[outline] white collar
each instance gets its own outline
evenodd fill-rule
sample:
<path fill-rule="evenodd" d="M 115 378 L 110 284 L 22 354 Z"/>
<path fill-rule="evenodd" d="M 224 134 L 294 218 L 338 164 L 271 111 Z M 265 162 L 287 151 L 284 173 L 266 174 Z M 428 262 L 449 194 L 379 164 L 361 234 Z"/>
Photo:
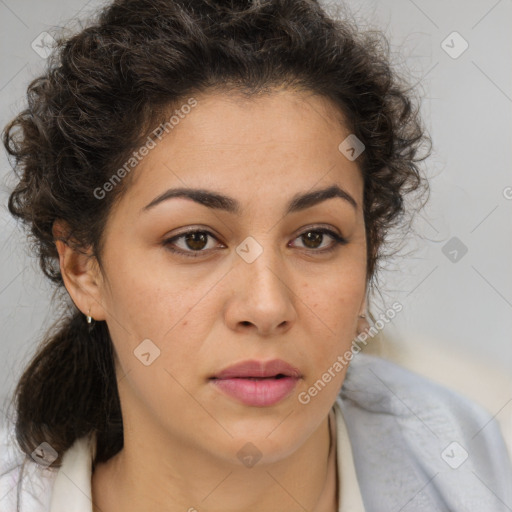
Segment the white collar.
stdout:
<path fill-rule="evenodd" d="M 338 397 L 334 405 L 336 417 L 337 435 L 337 464 L 339 479 L 339 498 L 340 500 L 338 512 L 365 512 L 364 506 L 357 478 L 353 457 L 352 449 L 345 422 L 339 402 L 342 398 Z"/>
<path fill-rule="evenodd" d="M 65 453 L 54 483 L 50 508 L 50 512 L 92 512 L 92 494 L 91 489 L 92 467 L 92 462 L 95 452 L 95 440 L 94 436 L 88 436 L 77 440 Z"/>
<path fill-rule="evenodd" d="M 96 445 L 94 436 L 78 439 L 69 450 L 64 454 L 62 464 L 58 472 L 54 483 L 51 501 L 50 512 L 92 512 L 92 500 L 91 495 L 92 461 L 94 457 Z M 334 405 L 336 417 L 337 441 L 337 465 L 339 480 L 339 494 L 340 500 L 338 512 L 364 512 L 364 507 L 356 475 L 351 446 L 342 412 L 338 402 L 340 398 L 338 397 Z"/>

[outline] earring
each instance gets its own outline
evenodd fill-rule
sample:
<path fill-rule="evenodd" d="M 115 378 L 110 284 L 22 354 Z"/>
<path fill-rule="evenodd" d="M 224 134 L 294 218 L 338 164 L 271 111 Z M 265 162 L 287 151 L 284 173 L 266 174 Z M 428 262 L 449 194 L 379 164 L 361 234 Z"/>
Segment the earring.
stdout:
<path fill-rule="evenodd" d="M 86 318 L 88 330 L 90 333 L 94 329 L 95 323 L 94 319 L 90 316 L 90 307 L 88 313 L 86 316 Z"/>

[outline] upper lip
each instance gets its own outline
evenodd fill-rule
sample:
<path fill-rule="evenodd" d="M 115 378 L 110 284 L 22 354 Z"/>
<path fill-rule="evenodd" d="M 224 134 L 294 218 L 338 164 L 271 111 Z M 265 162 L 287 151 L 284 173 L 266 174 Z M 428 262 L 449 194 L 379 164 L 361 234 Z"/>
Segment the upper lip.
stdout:
<path fill-rule="evenodd" d="M 278 375 L 282 375 L 297 378 L 301 377 L 301 374 L 299 370 L 283 360 L 277 359 L 267 361 L 248 360 L 241 362 L 226 368 L 211 378 L 218 379 L 240 378 L 257 377 L 264 378 L 267 377 L 274 377 Z"/>

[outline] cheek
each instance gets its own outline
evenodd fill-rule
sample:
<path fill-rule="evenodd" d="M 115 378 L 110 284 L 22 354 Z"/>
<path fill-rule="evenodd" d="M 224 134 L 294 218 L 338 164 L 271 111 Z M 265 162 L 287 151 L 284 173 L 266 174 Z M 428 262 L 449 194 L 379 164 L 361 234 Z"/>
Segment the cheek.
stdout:
<path fill-rule="evenodd" d="M 112 314 L 109 320 L 109 328 L 122 371 L 121 375 L 129 373 L 133 380 L 133 385 L 152 394 L 151 389 L 169 389 L 170 384 L 175 384 L 170 375 L 175 376 L 180 382 L 190 378 L 197 370 L 197 361 L 200 356 L 202 340 L 207 339 L 215 311 L 208 297 L 208 292 L 215 283 L 209 279 L 190 286 L 178 273 L 172 281 L 159 278 L 159 272 L 154 272 L 144 278 L 132 273 L 131 279 L 119 280 L 112 306 Z M 151 363 L 148 368 L 144 363 Z"/>
<path fill-rule="evenodd" d="M 344 339 L 349 334 L 347 330 L 351 327 L 355 330 L 358 315 L 365 296 L 365 273 L 355 271 L 348 270 L 337 273 L 337 277 L 325 276 L 313 286 L 309 283 L 304 283 L 301 292 L 301 301 L 310 309 L 312 314 L 317 318 L 317 322 L 324 327 L 328 335 Z"/>
<path fill-rule="evenodd" d="M 359 311 L 365 295 L 365 272 L 345 272 L 340 272 L 337 279 L 327 279 L 323 281 L 323 286 L 316 286 L 314 292 L 311 284 L 305 283 L 302 288 L 301 297 L 302 309 L 305 321 L 304 327 L 308 332 L 309 346 L 304 347 L 307 357 L 311 363 L 315 378 L 319 378 L 337 359 L 341 355 L 351 348 L 352 342 L 356 336 L 357 323 Z M 338 371 L 335 378 L 338 379 L 340 372 Z"/>
<path fill-rule="evenodd" d="M 192 275 L 183 268 L 162 265 L 148 264 L 147 257 L 140 251 L 132 250 L 129 258 L 114 257 L 111 261 L 115 262 L 109 270 L 109 280 L 110 286 L 106 305 L 108 309 L 107 314 L 111 316 L 109 324 L 125 338 L 127 334 L 136 339 L 152 338 L 157 342 L 165 340 L 173 330 L 177 328 L 181 320 L 191 314 L 195 307 L 214 285 L 211 277 L 205 279 Z"/>

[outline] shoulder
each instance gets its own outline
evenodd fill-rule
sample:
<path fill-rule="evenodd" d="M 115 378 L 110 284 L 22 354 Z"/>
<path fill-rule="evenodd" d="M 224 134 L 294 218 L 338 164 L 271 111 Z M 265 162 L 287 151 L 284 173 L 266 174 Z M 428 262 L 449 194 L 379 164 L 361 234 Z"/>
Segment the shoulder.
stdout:
<path fill-rule="evenodd" d="M 499 427 L 491 415 L 479 405 L 453 391 L 396 364 L 375 356 L 359 353 L 352 361 L 341 389 L 338 402 L 342 410 L 353 449 L 355 462 L 363 488 L 368 484 L 367 493 L 372 489 L 394 503 L 389 507 L 402 507 L 409 499 L 411 510 L 432 510 L 439 506 L 455 511 L 504 510 L 503 502 L 512 507 L 512 468 Z M 367 504 L 370 511 L 373 505 L 385 510 L 381 503 Z"/>
<path fill-rule="evenodd" d="M 51 491 L 57 470 L 40 465 L 21 451 L 16 441 L 14 427 L 11 423 L 1 422 L 0 427 L 0 511 L 5 512 L 48 512 L 50 508 Z"/>
<path fill-rule="evenodd" d="M 483 419 L 488 419 L 489 415 L 482 407 L 458 393 L 395 363 L 377 356 L 360 353 L 353 360 L 347 372 L 345 380 L 341 390 L 341 396 L 369 412 L 391 414 L 401 417 L 416 416 L 415 412 L 419 408 L 424 412 L 430 407 L 439 412 L 444 411 L 446 420 L 463 420 L 477 425 Z M 440 422 L 443 418 L 437 418 Z"/>

